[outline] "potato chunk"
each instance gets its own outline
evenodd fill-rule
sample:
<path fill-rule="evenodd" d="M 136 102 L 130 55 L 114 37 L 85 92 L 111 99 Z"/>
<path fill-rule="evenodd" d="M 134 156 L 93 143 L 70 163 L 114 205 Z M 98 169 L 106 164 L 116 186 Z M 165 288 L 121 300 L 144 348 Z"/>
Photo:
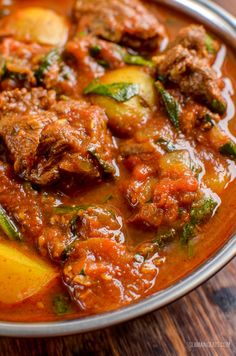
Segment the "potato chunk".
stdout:
<path fill-rule="evenodd" d="M 57 46 L 64 45 L 68 37 L 68 33 L 69 29 L 67 21 L 61 16 L 55 13 L 54 11 L 38 7 L 29 7 L 17 11 L 5 18 L 1 21 L 0 32 L 0 36 L 14 36 L 14 38 L 20 41 L 26 41 L 37 42 L 41 44 L 48 45 Z"/>
<path fill-rule="evenodd" d="M 92 101 L 105 109 L 107 115 L 109 119 L 109 125 L 114 132 L 119 136 L 129 136 L 141 125 L 146 123 L 156 102 L 156 95 L 154 85 L 154 81 L 152 77 L 146 73 L 139 67 L 130 66 L 108 72 L 99 80 L 102 84 L 123 83 L 131 83 L 139 85 L 139 95 L 133 97 L 127 101 L 121 103 L 109 97 L 97 95 L 92 95 Z"/>
<path fill-rule="evenodd" d="M 0 241 L 0 271 L 1 269 L 0 278 L 0 302 L 7 304 L 14 304 L 22 301 L 31 296 L 35 295 L 40 291 L 51 281 L 58 276 L 57 271 L 45 262 L 36 256 L 30 257 L 14 247 L 14 245 L 10 245 Z"/>
<path fill-rule="evenodd" d="M 161 157 L 159 164 L 162 171 L 165 172 L 169 172 L 171 169 L 171 171 L 177 167 L 189 168 L 190 170 L 191 166 L 191 159 L 188 151 L 186 150 L 176 150 L 176 151 L 168 153 Z"/>

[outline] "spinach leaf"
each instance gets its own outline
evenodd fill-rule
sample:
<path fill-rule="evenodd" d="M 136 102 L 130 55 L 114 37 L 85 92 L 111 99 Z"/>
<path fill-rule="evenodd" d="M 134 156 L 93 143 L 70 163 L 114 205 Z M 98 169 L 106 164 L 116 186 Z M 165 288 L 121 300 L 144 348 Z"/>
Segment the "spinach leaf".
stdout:
<path fill-rule="evenodd" d="M 133 55 L 128 53 L 124 55 L 123 59 L 126 64 L 130 64 L 134 65 L 145 66 L 152 68 L 154 67 L 154 63 L 151 61 L 146 59 L 141 56 L 137 55 Z"/>
<path fill-rule="evenodd" d="M 159 248 L 162 248 L 166 242 L 167 242 L 173 239 L 176 235 L 176 230 L 172 228 L 170 229 L 163 229 L 159 230 L 153 242 L 157 244 Z"/>
<path fill-rule="evenodd" d="M 90 51 L 91 56 L 95 57 L 99 54 L 100 54 L 102 48 L 100 48 L 102 47 L 98 45 L 95 45 L 91 46 L 89 51 Z"/>
<path fill-rule="evenodd" d="M 62 294 L 57 294 L 59 295 L 54 296 L 53 301 L 53 309 L 55 313 L 55 314 L 59 315 L 63 315 L 69 312 L 70 310 L 70 306 L 69 301 L 70 303 L 69 297 Z"/>
<path fill-rule="evenodd" d="M 2 79 L 5 75 L 7 70 L 6 61 L 1 55 L 0 58 L 0 78 Z"/>
<path fill-rule="evenodd" d="M 86 276 L 86 274 L 84 268 L 82 268 L 79 274 L 79 275 Z"/>
<path fill-rule="evenodd" d="M 101 156 L 97 153 L 96 148 L 91 146 L 91 147 L 88 148 L 88 152 L 90 153 L 93 158 L 95 158 L 98 163 L 102 169 L 105 174 L 114 174 L 114 168 L 112 164 L 108 162 L 101 158 Z"/>
<path fill-rule="evenodd" d="M 203 128 L 206 132 L 207 131 L 211 129 L 215 126 L 216 122 L 215 123 L 214 115 L 209 112 L 205 114 L 203 118 Z"/>
<path fill-rule="evenodd" d="M 202 199 L 193 205 L 190 212 L 191 222 L 196 225 L 200 223 L 212 213 L 215 208 L 217 204 L 212 198 L 204 198 L 206 199 Z"/>
<path fill-rule="evenodd" d="M 59 51 L 57 48 L 52 50 L 49 53 L 44 56 L 39 67 L 35 72 L 35 76 L 37 80 L 38 83 L 42 83 L 44 75 L 52 65 L 53 63 L 58 62 L 59 62 L 61 58 L 60 55 Z"/>
<path fill-rule="evenodd" d="M 229 142 L 223 145 L 219 150 L 221 154 L 234 158 L 236 158 L 236 144 L 231 141 L 229 141 Z"/>
<path fill-rule="evenodd" d="M 98 80 L 94 80 L 84 89 L 84 93 L 85 95 L 90 94 L 95 94 L 109 97 L 119 102 L 124 102 L 139 94 L 140 88 L 139 84 L 136 84 L 123 82 L 108 84 L 101 84 Z"/>
<path fill-rule="evenodd" d="M 188 240 L 196 235 L 196 227 L 211 215 L 217 205 L 217 203 L 211 198 L 203 198 L 197 202 L 192 205 L 190 212 L 190 221 L 184 225 L 180 236 L 180 241 L 182 245 L 185 245 L 188 241 Z"/>
<path fill-rule="evenodd" d="M 210 35 L 206 35 L 205 40 L 205 46 L 207 50 L 208 53 L 212 54 L 216 54 L 216 50 L 214 44 L 214 40 Z"/>
<path fill-rule="evenodd" d="M 185 245 L 188 241 L 190 239 L 194 237 L 196 233 L 195 227 L 196 228 L 195 224 L 193 224 L 190 220 L 190 222 L 185 224 L 183 227 L 180 237 L 180 241 L 181 245 Z"/>
<path fill-rule="evenodd" d="M 212 102 L 209 103 L 212 110 L 212 111 L 221 115 L 225 114 L 226 110 L 226 106 L 225 103 L 217 99 L 213 99 Z"/>
<path fill-rule="evenodd" d="M 7 214 L 6 212 L 0 204 L 0 227 L 7 236 L 12 239 L 15 240 L 21 241 L 23 238 L 18 228 L 15 224 L 10 218 Z"/>
<path fill-rule="evenodd" d="M 161 83 L 157 81 L 155 84 L 155 85 L 157 89 L 160 94 L 164 104 L 170 120 L 176 129 L 178 129 L 180 124 L 179 119 L 181 108 L 178 102 L 169 92 L 164 89 Z"/>

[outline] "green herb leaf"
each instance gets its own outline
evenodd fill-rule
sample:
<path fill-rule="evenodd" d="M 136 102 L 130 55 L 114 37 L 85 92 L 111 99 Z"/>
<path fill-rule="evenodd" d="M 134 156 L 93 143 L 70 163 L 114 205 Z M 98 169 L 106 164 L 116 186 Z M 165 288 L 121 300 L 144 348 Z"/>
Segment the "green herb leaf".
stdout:
<path fill-rule="evenodd" d="M 128 53 L 124 55 L 123 59 L 126 64 L 130 64 L 134 65 L 145 66 L 152 68 L 154 67 L 154 63 L 151 61 L 146 59 L 141 56 L 137 55 L 133 55 Z"/>
<path fill-rule="evenodd" d="M 212 111 L 221 115 L 225 114 L 226 110 L 226 106 L 225 103 L 220 101 L 221 100 L 213 99 L 212 102 L 209 103 L 212 110 Z"/>
<path fill-rule="evenodd" d="M 84 89 L 84 93 L 85 95 L 90 94 L 94 94 L 111 97 L 113 99 L 119 102 L 124 102 L 139 94 L 140 88 L 139 84 L 135 84 L 122 82 L 109 84 L 102 84 L 98 82 L 100 81 L 94 80 Z"/>
<path fill-rule="evenodd" d="M 208 53 L 212 54 L 216 54 L 216 50 L 214 44 L 214 40 L 210 35 L 206 35 L 205 42 L 205 46 L 207 50 Z"/>
<path fill-rule="evenodd" d="M 182 245 L 186 244 L 190 238 L 193 238 L 196 234 L 196 227 L 211 215 L 217 204 L 212 198 L 204 198 L 193 204 L 191 209 L 190 212 L 190 221 L 184 225 L 180 236 L 180 241 Z"/>
<path fill-rule="evenodd" d="M 195 251 L 193 241 L 189 240 L 191 241 L 188 241 L 188 247 L 187 245 L 188 249 L 188 258 L 190 258 L 194 257 L 195 253 Z"/>
<path fill-rule="evenodd" d="M 236 144 L 231 141 L 227 143 L 222 146 L 219 150 L 221 154 L 234 158 L 236 158 Z"/>
<path fill-rule="evenodd" d="M 63 261 L 67 259 L 70 254 L 73 250 L 77 240 L 79 236 L 78 225 L 78 224 L 80 220 L 80 216 L 76 215 L 70 220 L 69 225 L 70 241 L 66 243 L 66 245 L 64 249 L 61 254 L 61 258 Z"/>
<path fill-rule="evenodd" d="M 207 199 L 203 199 L 194 204 L 193 205 L 190 212 L 191 222 L 192 223 L 196 225 L 204 221 L 213 211 L 217 205 L 217 203 L 211 198 L 205 198 Z"/>
<path fill-rule="evenodd" d="M 7 214 L 6 212 L 0 204 L 0 227 L 7 236 L 11 239 L 21 241 L 23 238 L 19 230 L 15 224 L 10 218 Z"/>
<path fill-rule="evenodd" d="M 35 76 L 38 82 L 38 83 L 42 83 L 44 75 L 52 65 L 53 63 L 58 62 L 61 58 L 58 49 L 54 49 L 44 56 L 39 67 L 35 72 Z"/>
<path fill-rule="evenodd" d="M 6 61 L 1 55 L 0 58 L 0 78 L 2 79 L 5 75 L 7 70 Z"/>
<path fill-rule="evenodd" d="M 90 206 L 88 205 L 66 205 L 63 204 L 53 207 L 53 212 L 56 214 L 70 214 L 76 212 L 83 211 L 81 210 L 85 210 Z"/>
<path fill-rule="evenodd" d="M 156 87 L 161 96 L 167 112 L 170 120 L 174 127 L 178 129 L 180 124 L 179 119 L 181 108 L 179 104 L 175 98 L 167 91 L 164 89 L 161 83 L 157 81 L 155 84 Z"/>
<path fill-rule="evenodd" d="M 156 236 L 154 241 L 158 246 L 158 247 L 162 248 L 166 242 L 170 241 L 171 240 L 175 237 L 176 233 L 176 230 L 172 228 L 173 229 L 163 230 L 164 229 L 159 230 Z"/>
<path fill-rule="evenodd" d="M 182 232 L 180 236 L 180 241 L 181 245 L 186 245 L 189 239 L 194 237 L 196 232 L 195 228 L 195 224 L 194 224 L 190 222 L 188 223 L 186 223 L 183 227 Z"/>
<path fill-rule="evenodd" d="M 86 274 L 84 268 L 82 268 L 79 274 L 79 275 L 86 276 Z"/>
<path fill-rule="evenodd" d="M 162 75 L 159 74 L 157 77 L 157 80 L 163 84 L 164 86 L 165 82 L 166 84 L 167 78 Z"/>
<path fill-rule="evenodd" d="M 92 46 L 90 48 L 90 52 L 91 56 L 96 57 L 101 51 L 101 46 L 97 45 Z"/>
<path fill-rule="evenodd" d="M 73 242 L 78 236 L 78 224 L 79 218 L 78 216 L 74 216 L 71 220 L 69 226 L 70 231 L 73 239 Z"/>
<path fill-rule="evenodd" d="M 96 148 L 91 146 L 91 147 L 88 148 L 88 152 L 92 155 L 93 159 L 94 157 L 98 163 L 101 167 L 104 173 L 109 175 L 111 174 L 113 175 L 115 173 L 114 166 L 110 163 L 101 158 L 101 156 L 97 153 Z"/>
<path fill-rule="evenodd" d="M 69 312 L 70 311 L 70 307 L 69 302 L 70 302 L 69 297 L 62 294 L 60 294 L 55 296 L 54 295 L 53 302 L 53 309 L 55 313 L 55 314 L 59 315 L 63 315 Z"/>

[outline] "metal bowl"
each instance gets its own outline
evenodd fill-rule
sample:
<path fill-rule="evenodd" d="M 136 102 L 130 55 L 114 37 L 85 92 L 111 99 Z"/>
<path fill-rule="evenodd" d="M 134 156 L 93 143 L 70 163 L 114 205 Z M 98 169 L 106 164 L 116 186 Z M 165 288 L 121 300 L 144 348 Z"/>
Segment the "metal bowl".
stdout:
<path fill-rule="evenodd" d="M 231 260 L 236 254 L 236 233 L 218 252 L 188 276 L 166 289 L 127 307 L 122 308 L 115 311 L 94 316 L 86 317 L 70 321 L 33 323 L 0 322 L 0 336 L 6 336 L 29 337 L 46 337 L 73 334 L 90 331 L 106 327 L 135 318 L 164 306 L 176 300 L 192 290 L 211 277 Z M 236 48 L 236 18 L 211 1 L 199 0 L 156 0 L 157 3 L 164 4 L 185 13 L 198 20 L 210 27 L 233 47 Z"/>

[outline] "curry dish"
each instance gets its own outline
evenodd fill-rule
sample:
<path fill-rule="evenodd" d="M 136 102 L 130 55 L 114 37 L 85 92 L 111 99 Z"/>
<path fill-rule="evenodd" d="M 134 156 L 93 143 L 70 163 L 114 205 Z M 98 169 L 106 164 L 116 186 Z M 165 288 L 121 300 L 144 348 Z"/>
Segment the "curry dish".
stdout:
<path fill-rule="evenodd" d="M 0 267 L 0 319 L 11 321 L 42 321 L 74 318 L 110 311 L 137 301 L 171 285 L 185 276 L 217 251 L 230 237 L 236 228 L 235 210 L 236 204 L 236 143 L 235 91 L 236 87 L 236 60 L 231 49 L 212 33 L 194 20 L 151 2 L 141 2 L 137 0 L 87 0 L 63 1 L 47 0 L 2 2 L 0 10 Z"/>

